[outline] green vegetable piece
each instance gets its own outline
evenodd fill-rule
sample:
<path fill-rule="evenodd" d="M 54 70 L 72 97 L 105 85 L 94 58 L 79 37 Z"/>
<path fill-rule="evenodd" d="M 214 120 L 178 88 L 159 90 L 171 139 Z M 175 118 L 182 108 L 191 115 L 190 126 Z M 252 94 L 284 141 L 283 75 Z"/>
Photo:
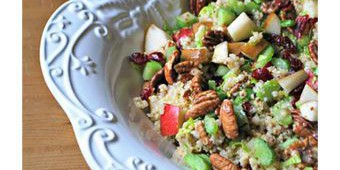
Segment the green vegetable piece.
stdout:
<path fill-rule="evenodd" d="M 243 2 L 236 0 L 232 0 L 234 1 L 229 1 L 232 8 L 234 12 L 238 15 L 239 15 L 246 10 L 246 6 Z"/>
<path fill-rule="evenodd" d="M 248 100 L 252 100 L 251 99 L 252 94 L 254 94 L 254 92 L 252 88 L 248 88 L 244 89 L 246 90 L 246 97 Z"/>
<path fill-rule="evenodd" d="M 238 126 L 241 131 L 248 131 L 250 128 L 247 116 L 245 112 L 244 113 L 242 105 L 235 105 L 234 103 L 234 112 L 237 119 L 237 122 Z"/>
<path fill-rule="evenodd" d="M 253 153 L 254 155 L 258 160 L 261 165 L 266 166 L 271 165 L 274 161 L 275 157 L 275 153 L 274 152 L 267 143 L 263 140 L 259 138 L 254 138 L 256 139 L 252 139 L 251 141 L 253 148 Z"/>
<path fill-rule="evenodd" d="M 146 80 L 151 80 L 151 79 L 155 73 L 156 73 L 160 70 L 162 69 L 162 65 L 158 62 L 154 61 L 149 61 L 146 65 L 143 72 L 143 79 Z"/>
<path fill-rule="evenodd" d="M 213 80 L 209 80 L 208 83 L 209 89 L 214 90 L 216 90 L 217 86 L 215 81 Z"/>
<path fill-rule="evenodd" d="M 219 26 L 228 25 L 233 21 L 236 17 L 235 13 L 230 9 L 228 8 L 220 8 L 218 11 L 217 18 L 217 22 Z"/>
<path fill-rule="evenodd" d="M 260 10 L 260 5 L 255 2 L 251 2 L 251 1 L 245 4 L 245 10 L 247 13 L 251 13 L 251 12 Z"/>
<path fill-rule="evenodd" d="M 214 5 L 213 7 L 210 3 L 209 5 L 202 8 L 198 15 L 199 18 L 211 18 L 214 11 Z"/>
<path fill-rule="evenodd" d="M 277 68 L 283 69 L 285 70 L 289 70 L 291 67 L 289 61 L 285 59 L 281 58 L 272 58 L 272 61 L 271 61 L 273 65 Z"/>
<path fill-rule="evenodd" d="M 227 66 L 221 65 L 219 65 L 215 73 L 216 76 L 222 77 L 227 74 L 230 70 Z"/>
<path fill-rule="evenodd" d="M 288 139 L 284 142 L 279 145 L 279 147 L 283 150 L 289 148 L 289 146 L 298 141 L 299 140 L 295 137 Z"/>
<path fill-rule="evenodd" d="M 220 88 L 222 87 L 217 87 L 216 91 L 221 101 L 227 98 L 227 94 Z"/>
<path fill-rule="evenodd" d="M 260 4 L 264 1 L 262 0 L 254 0 L 255 3 Z"/>
<path fill-rule="evenodd" d="M 280 22 L 281 27 L 291 27 L 295 25 L 295 21 L 293 20 L 285 20 Z"/>
<path fill-rule="evenodd" d="M 218 129 L 218 125 L 215 119 L 212 117 L 208 115 L 207 114 L 204 118 L 204 124 L 206 132 L 210 135 L 215 135 L 217 133 Z"/>
<path fill-rule="evenodd" d="M 314 67 L 316 68 L 313 68 L 313 72 L 317 77 L 318 75 L 318 67 Z"/>
<path fill-rule="evenodd" d="M 231 70 L 226 73 L 228 74 L 226 74 L 221 78 L 225 81 L 230 78 L 232 77 L 236 77 L 236 70 Z"/>
<path fill-rule="evenodd" d="M 206 155 L 202 154 L 193 154 L 189 153 L 184 156 L 184 162 L 193 170 L 211 170 L 211 164 L 209 159 Z"/>
<path fill-rule="evenodd" d="M 280 86 L 276 80 L 271 80 L 266 82 L 260 87 L 261 88 L 257 91 L 256 96 L 258 97 L 262 100 L 266 102 L 271 102 L 274 98 L 272 94 L 272 92 L 277 91 L 279 91 L 281 87 Z"/>
<path fill-rule="evenodd" d="M 275 51 L 273 47 L 274 46 L 269 45 L 259 56 L 255 64 L 256 69 L 257 68 L 261 68 L 264 67 L 267 63 L 271 61 Z"/>
<path fill-rule="evenodd" d="M 246 152 L 249 153 L 250 151 L 249 147 L 243 142 L 239 141 L 230 141 L 229 144 L 229 146 L 233 148 L 240 147 Z"/>
<path fill-rule="evenodd" d="M 288 167 L 288 166 L 301 163 L 301 159 L 299 155 L 295 155 L 291 157 L 287 160 L 285 161 L 280 165 L 283 167 Z"/>
<path fill-rule="evenodd" d="M 287 98 L 278 102 L 271 108 L 271 112 L 273 113 L 274 117 L 274 118 L 280 125 L 287 126 L 293 123 L 293 120 L 291 114 L 289 110 L 293 109 L 291 102 L 292 98 Z"/>
<path fill-rule="evenodd" d="M 172 56 L 175 51 L 177 51 L 177 48 L 174 46 L 167 48 L 165 52 L 166 60 L 168 61 L 171 56 Z"/>
<path fill-rule="evenodd" d="M 196 47 L 201 48 L 199 47 L 203 47 L 203 38 L 207 30 L 205 26 L 201 25 L 203 26 L 200 26 L 196 34 L 195 35 L 195 41 Z"/>
<path fill-rule="evenodd" d="M 304 36 L 303 36 L 299 39 L 297 41 L 299 47 L 300 45 L 300 49 L 302 47 L 304 47 L 308 45 L 310 41 L 310 37 L 306 35 Z"/>
<path fill-rule="evenodd" d="M 197 17 L 189 12 L 186 12 L 181 15 L 177 17 L 176 18 L 176 24 L 178 28 L 181 28 L 188 27 L 197 22 L 198 22 L 198 21 Z"/>
<path fill-rule="evenodd" d="M 247 61 L 246 60 L 244 65 L 242 65 L 241 70 L 244 71 L 248 72 L 248 73 L 252 72 L 252 64 L 251 63 L 253 62 Z"/>
<path fill-rule="evenodd" d="M 311 167 L 306 167 L 302 170 L 313 170 L 313 168 Z"/>

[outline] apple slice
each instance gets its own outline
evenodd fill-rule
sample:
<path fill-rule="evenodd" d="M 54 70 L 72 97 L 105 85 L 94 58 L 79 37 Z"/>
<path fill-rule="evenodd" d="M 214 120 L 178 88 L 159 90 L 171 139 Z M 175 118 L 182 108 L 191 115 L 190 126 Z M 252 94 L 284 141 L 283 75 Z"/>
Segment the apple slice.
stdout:
<path fill-rule="evenodd" d="M 317 92 L 313 89 L 307 84 L 306 84 L 301 94 L 299 101 L 296 103 L 301 104 L 303 104 L 307 102 L 314 101 L 318 101 L 318 96 Z"/>
<path fill-rule="evenodd" d="M 272 33 L 278 35 L 282 34 L 281 33 L 281 29 L 280 20 L 278 16 L 274 13 L 272 13 L 269 15 L 268 16 L 264 22 L 263 27 L 265 32 L 268 33 Z"/>
<path fill-rule="evenodd" d="M 288 93 L 297 87 L 306 80 L 307 80 L 308 76 L 308 75 L 304 70 L 300 70 L 300 71 L 294 73 L 288 76 L 282 78 L 278 80 L 278 82 L 283 89 L 284 89 L 286 93 Z"/>
<path fill-rule="evenodd" d="M 236 54 L 234 55 L 239 55 L 241 52 L 241 47 L 246 44 L 243 42 L 231 42 L 229 43 L 228 44 L 228 49 L 229 53 Z"/>
<path fill-rule="evenodd" d="M 318 119 L 318 102 L 316 101 L 312 101 L 305 103 L 301 105 L 300 110 L 302 117 L 303 117 L 308 120 L 311 121 L 317 121 Z"/>
<path fill-rule="evenodd" d="M 256 60 L 257 56 L 269 45 L 269 42 L 264 39 L 261 39 L 260 42 L 255 45 L 251 44 L 252 43 L 247 43 L 242 46 L 241 49 L 241 53 L 247 57 L 253 60 Z"/>
<path fill-rule="evenodd" d="M 165 104 L 163 114 L 161 114 L 160 119 L 160 125 L 161 135 L 164 136 L 172 136 L 177 134 L 184 121 L 184 115 L 181 111 L 181 109 L 177 106 L 172 105 L 168 104 Z"/>
<path fill-rule="evenodd" d="M 197 61 L 201 63 L 205 63 L 209 62 L 211 58 L 211 54 L 207 48 L 205 47 L 203 48 L 193 48 L 183 49 L 182 52 L 182 57 L 186 60 L 193 61 Z"/>
<path fill-rule="evenodd" d="M 149 26 L 149 27 L 146 34 L 145 41 L 144 49 L 145 53 L 149 54 L 149 53 L 157 51 L 161 51 L 162 47 L 167 44 L 168 40 L 171 40 L 171 37 L 164 31 L 156 26 L 156 25 L 153 24 Z"/>
<path fill-rule="evenodd" d="M 244 40 L 248 38 L 252 35 L 252 31 L 256 28 L 256 24 L 248 17 L 246 13 L 242 12 L 227 28 L 227 30 L 229 35 L 232 39 L 234 41 L 240 41 Z"/>
<path fill-rule="evenodd" d="M 212 62 L 219 64 L 222 64 L 227 65 L 227 58 L 229 57 L 228 54 L 228 42 L 226 41 L 224 42 L 223 42 L 219 44 L 215 47 L 214 53 L 212 57 Z"/>

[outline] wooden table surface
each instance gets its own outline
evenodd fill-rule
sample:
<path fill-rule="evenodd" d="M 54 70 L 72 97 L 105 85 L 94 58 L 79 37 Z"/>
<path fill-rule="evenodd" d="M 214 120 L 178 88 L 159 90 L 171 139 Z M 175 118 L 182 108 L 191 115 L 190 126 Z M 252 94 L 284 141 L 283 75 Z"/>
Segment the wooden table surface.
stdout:
<path fill-rule="evenodd" d="M 64 112 L 54 98 L 48 89 L 43 79 L 40 67 L 39 58 L 39 47 L 42 31 L 46 22 L 51 15 L 65 0 L 23 0 L 23 168 L 26 170 L 66 170 L 70 169 L 83 170 L 89 169 L 81 154 L 78 146 L 70 123 Z"/>

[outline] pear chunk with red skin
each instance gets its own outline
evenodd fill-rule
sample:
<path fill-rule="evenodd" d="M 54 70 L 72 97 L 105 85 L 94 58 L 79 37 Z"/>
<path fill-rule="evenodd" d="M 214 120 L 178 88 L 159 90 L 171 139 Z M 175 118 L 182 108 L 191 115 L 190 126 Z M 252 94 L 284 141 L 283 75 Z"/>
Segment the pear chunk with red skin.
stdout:
<path fill-rule="evenodd" d="M 269 15 L 268 16 L 264 22 L 263 27 L 266 33 L 272 33 L 278 35 L 282 34 L 281 33 L 281 29 L 280 20 L 278 16 L 274 13 L 272 13 Z"/>
<path fill-rule="evenodd" d="M 269 42 L 264 39 L 260 39 L 262 40 L 255 45 L 251 44 L 252 43 L 247 43 L 242 46 L 241 49 L 241 53 L 247 57 L 253 60 L 256 60 L 258 55 L 269 45 Z"/>
<path fill-rule="evenodd" d="M 157 51 L 161 51 L 163 46 L 165 46 L 170 39 L 171 41 L 171 37 L 164 31 L 155 25 L 153 24 L 151 25 L 150 25 L 146 33 L 145 40 L 144 49 L 145 53 L 149 54 L 149 53 Z"/>
<path fill-rule="evenodd" d="M 280 85 L 285 91 L 287 93 L 291 92 L 291 91 L 297 87 L 306 80 L 307 80 L 308 76 L 308 75 L 304 70 L 300 70 L 300 71 L 294 73 L 288 76 L 282 78 L 278 80 L 278 82 Z"/>
<path fill-rule="evenodd" d="M 180 107 L 169 104 L 165 104 L 163 114 L 161 114 L 160 119 L 160 125 L 161 135 L 164 136 L 173 136 L 177 134 L 184 121 L 184 113 L 182 112 L 181 111 Z"/>

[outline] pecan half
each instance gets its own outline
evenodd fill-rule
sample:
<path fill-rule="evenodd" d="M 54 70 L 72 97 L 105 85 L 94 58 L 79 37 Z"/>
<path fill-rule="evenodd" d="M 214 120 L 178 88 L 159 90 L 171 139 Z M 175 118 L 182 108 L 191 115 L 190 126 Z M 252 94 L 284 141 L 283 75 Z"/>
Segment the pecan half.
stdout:
<path fill-rule="evenodd" d="M 223 130 L 226 136 L 231 139 L 236 139 L 238 136 L 239 135 L 238 130 L 237 120 L 235 115 L 234 112 L 233 105 L 231 101 L 227 99 L 226 99 L 222 102 L 220 110 L 219 117 L 220 118 Z"/>
<path fill-rule="evenodd" d="M 198 67 L 199 63 L 198 61 L 183 61 L 179 63 L 174 66 L 174 68 L 178 74 L 187 73 L 189 73 L 193 68 Z"/>
<path fill-rule="evenodd" d="M 166 63 L 164 67 L 164 72 L 166 81 L 170 84 L 173 84 L 175 81 L 176 73 L 174 69 L 174 65 L 178 63 L 180 59 L 180 55 L 178 51 L 175 51 L 170 57 L 169 61 L 167 62 Z"/>
<path fill-rule="evenodd" d="M 194 104 L 186 113 L 185 117 L 188 118 L 196 118 L 200 116 L 202 116 L 212 111 L 220 104 L 220 100 L 218 97 L 217 93 L 213 90 L 209 90 L 197 94 L 195 97 L 203 97 L 203 95 L 214 96 L 215 96 L 214 98 L 212 97 L 201 99 L 199 100 L 193 99 L 197 101 L 195 102 L 194 103 Z"/>
<path fill-rule="evenodd" d="M 165 80 L 164 69 L 159 70 L 155 75 L 154 75 L 150 81 L 150 85 L 152 88 L 152 93 L 156 92 L 159 85 L 164 83 L 166 82 Z"/>
<path fill-rule="evenodd" d="M 212 145 L 212 143 L 209 138 L 205 130 L 204 125 L 202 122 L 203 121 L 199 121 L 196 125 L 195 128 L 197 131 L 199 135 L 201 142 L 205 145 L 209 147 L 213 146 Z"/>
<path fill-rule="evenodd" d="M 213 167 L 218 170 L 237 170 L 240 169 L 229 160 L 216 153 L 210 155 L 210 160 Z"/>
<path fill-rule="evenodd" d="M 213 31 L 210 31 L 204 36 L 203 41 L 203 45 L 207 47 L 210 50 L 208 51 L 213 51 L 215 46 L 227 40 L 227 37 L 225 33 L 221 31 L 215 30 L 211 30 Z"/>
<path fill-rule="evenodd" d="M 303 118 L 300 114 L 300 112 L 295 110 L 295 111 L 292 112 L 292 116 L 294 121 L 293 130 L 296 134 L 302 137 L 306 137 L 314 135 L 315 132 L 312 124 L 307 120 Z"/>
<path fill-rule="evenodd" d="M 319 41 L 315 40 L 311 42 L 308 46 L 309 51 L 311 58 L 312 59 L 314 63 L 318 65 L 318 42 Z"/>
<path fill-rule="evenodd" d="M 229 92 L 231 93 L 229 94 L 232 94 L 238 91 L 240 88 L 242 84 L 240 83 L 235 84 L 232 88 L 231 88 Z"/>
<path fill-rule="evenodd" d="M 201 86 L 203 82 L 203 80 L 202 76 L 198 74 L 199 75 L 195 75 L 192 79 L 191 84 L 191 88 L 194 96 L 195 95 L 199 93 L 202 92 L 202 86 Z"/>

